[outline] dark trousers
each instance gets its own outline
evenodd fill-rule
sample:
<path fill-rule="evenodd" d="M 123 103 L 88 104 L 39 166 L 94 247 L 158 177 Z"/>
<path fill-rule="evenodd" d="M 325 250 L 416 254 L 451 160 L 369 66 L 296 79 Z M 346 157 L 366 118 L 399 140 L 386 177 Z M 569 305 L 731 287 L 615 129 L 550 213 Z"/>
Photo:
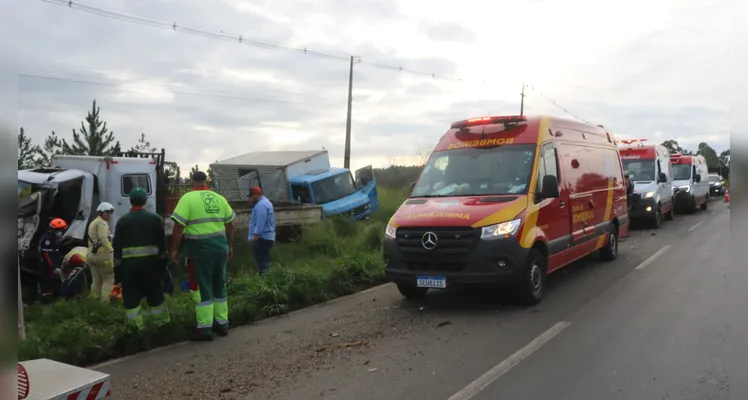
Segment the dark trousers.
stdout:
<path fill-rule="evenodd" d="M 162 305 L 164 301 L 162 286 L 163 270 L 166 267 L 158 264 L 164 264 L 158 261 L 140 264 L 129 263 L 120 267 L 123 300 L 125 309 L 133 309 L 138 307 L 144 298 L 147 300 L 148 305 L 152 308 L 158 307 Z"/>
<path fill-rule="evenodd" d="M 253 245 L 253 250 L 254 256 L 258 269 L 259 274 L 262 275 L 268 271 L 270 267 L 270 251 L 272 247 L 274 242 L 269 240 L 258 238 Z"/>

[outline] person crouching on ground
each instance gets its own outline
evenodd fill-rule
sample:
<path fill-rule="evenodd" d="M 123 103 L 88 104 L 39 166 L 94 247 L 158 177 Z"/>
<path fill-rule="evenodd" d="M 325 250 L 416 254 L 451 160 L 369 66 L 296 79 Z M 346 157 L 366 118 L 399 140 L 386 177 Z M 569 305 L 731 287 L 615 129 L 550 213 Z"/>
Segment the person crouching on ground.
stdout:
<path fill-rule="evenodd" d="M 262 193 L 260 187 L 254 187 L 250 189 L 250 195 L 255 204 L 252 210 L 250 217 L 249 232 L 248 239 L 252 245 L 255 260 L 257 264 L 259 274 L 262 275 L 268 271 L 270 266 L 270 251 L 275 240 L 275 222 L 273 205 Z"/>
<path fill-rule="evenodd" d="M 67 301 L 81 298 L 91 279 L 90 275 L 90 270 L 84 258 L 81 254 L 75 253 L 70 257 L 68 262 L 62 265 L 61 272 L 62 283 L 60 293 L 60 297 Z"/>

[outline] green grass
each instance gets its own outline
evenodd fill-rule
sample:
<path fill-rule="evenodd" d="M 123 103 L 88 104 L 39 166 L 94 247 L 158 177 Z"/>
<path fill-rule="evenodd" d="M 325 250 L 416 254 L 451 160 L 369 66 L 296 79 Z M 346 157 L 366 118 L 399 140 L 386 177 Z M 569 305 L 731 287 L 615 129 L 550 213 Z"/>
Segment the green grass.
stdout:
<path fill-rule="evenodd" d="M 251 250 L 246 244 L 246 232 L 237 232 L 234 259 L 228 264 L 232 282 L 228 289 L 231 326 L 242 325 L 356 292 L 384 282 L 384 270 L 381 258 L 381 249 L 384 227 L 407 194 L 403 191 L 379 190 L 380 208 L 370 221 L 357 222 L 335 219 L 307 227 L 294 243 L 278 243 L 272 250 L 271 270 L 262 279 L 258 278 Z M 172 323 L 158 330 L 151 326 L 147 317 L 144 331 L 137 333 L 125 327 L 124 311 L 121 305 L 111 305 L 88 299 L 71 302 L 57 302 L 51 305 L 33 305 L 25 308 L 27 339 L 19 345 L 18 360 L 47 358 L 70 364 L 83 366 L 185 340 L 195 325 L 194 304 L 187 293 L 176 293 L 166 299 L 172 318 Z M 173 268 L 172 273 L 178 276 L 184 273 Z M 179 280 L 175 276 L 175 285 L 179 291 Z"/>

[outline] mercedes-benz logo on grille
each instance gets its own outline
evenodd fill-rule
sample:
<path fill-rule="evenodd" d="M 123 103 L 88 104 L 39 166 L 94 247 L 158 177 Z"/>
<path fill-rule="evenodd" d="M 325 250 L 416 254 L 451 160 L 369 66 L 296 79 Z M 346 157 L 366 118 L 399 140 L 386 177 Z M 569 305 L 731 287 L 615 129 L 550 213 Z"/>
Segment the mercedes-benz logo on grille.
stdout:
<path fill-rule="evenodd" d="M 422 244 L 424 248 L 428 250 L 432 250 L 436 247 L 438 240 L 437 236 L 435 233 L 431 232 L 427 232 L 423 235 L 422 240 Z"/>

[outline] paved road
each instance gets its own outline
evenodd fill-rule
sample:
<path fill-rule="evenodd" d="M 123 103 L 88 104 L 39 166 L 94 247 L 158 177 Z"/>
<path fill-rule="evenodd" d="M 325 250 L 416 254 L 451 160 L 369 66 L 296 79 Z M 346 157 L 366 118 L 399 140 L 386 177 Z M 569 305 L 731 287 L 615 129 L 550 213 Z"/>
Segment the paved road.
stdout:
<path fill-rule="evenodd" d="M 621 255 L 615 263 L 602 263 L 594 255 L 550 276 L 548 295 L 538 307 L 525 308 L 488 294 L 455 292 L 433 293 L 420 302 L 404 301 L 391 285 L 232 331 L 230 336 L 211 343 L 183 344 L 100 366 L 99 370 L 112 374 L 117 399 L 407 399 L 420 398 L 461 400 L 472 399 L 748 399 L 748 346 L 743 345 L 748 333 L 748 274 L 730 266 L 730 212 L 725 203 L 714 201 L 708 210 L 666 222 L 660 230 L 636 229 L 621 245 Z"/>

